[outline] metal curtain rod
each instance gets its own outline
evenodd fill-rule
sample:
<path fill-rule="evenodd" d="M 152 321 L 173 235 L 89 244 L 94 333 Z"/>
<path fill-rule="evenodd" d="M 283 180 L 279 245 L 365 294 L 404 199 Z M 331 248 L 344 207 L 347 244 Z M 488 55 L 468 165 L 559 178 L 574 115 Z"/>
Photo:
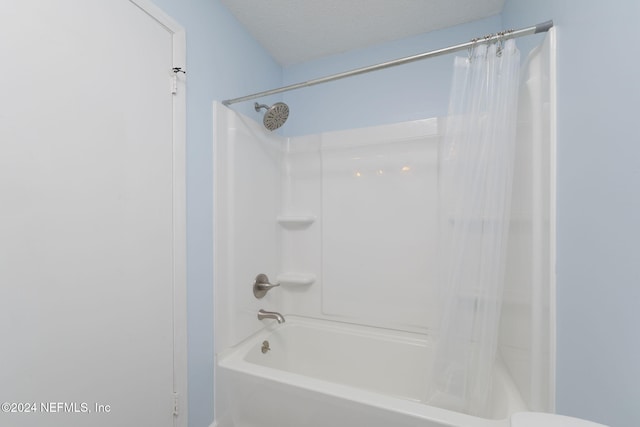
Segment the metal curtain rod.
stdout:
<path fill-rule="evenodd" d="M 265 91 L 256 93 L 241 97 L 222 101 L 222 104 L 227 106 L 236 103 L 284 92 L 328 82 L 344 78 L 379 70 L 404 64 L 424 59 L 438 56 L 467 49 L 478 43 L 485 43 L 500 39 L 507 39 L 546 32 L 553 27 L 553 21 L 550 20 L 530 27 L 515 30 L 511 30 L 485 36 L 481 38 L 472 40 L 468 42 L 428 52 L 356 69 L 320 78 Z"/>

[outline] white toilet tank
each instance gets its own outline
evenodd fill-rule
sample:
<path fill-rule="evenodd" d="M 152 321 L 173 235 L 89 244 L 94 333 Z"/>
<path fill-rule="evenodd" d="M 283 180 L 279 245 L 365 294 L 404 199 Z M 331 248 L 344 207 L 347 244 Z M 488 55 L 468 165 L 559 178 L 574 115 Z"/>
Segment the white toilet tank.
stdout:
<path fill-rule="evenodd" d="M 554 414 L 531 412 L 519 412 L 521 413 L 516 413 L 511 416 L 511 427 L 609 427 L 602 424 L 597 423 L 581 419 Z"/>

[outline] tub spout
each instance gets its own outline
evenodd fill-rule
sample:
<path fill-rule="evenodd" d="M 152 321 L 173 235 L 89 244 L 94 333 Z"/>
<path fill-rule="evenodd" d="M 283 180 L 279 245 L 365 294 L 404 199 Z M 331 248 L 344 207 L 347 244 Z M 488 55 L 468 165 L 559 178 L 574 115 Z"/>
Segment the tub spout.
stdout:
<path fill-rule="evenodd" d="M 269 319 L 274 319 L 280 324 L 285 322 L 285 320 L 283 316 L 279 313 L 275 312 L 271 312 L 260 309 L 257 316 L 258 320 Z"/>

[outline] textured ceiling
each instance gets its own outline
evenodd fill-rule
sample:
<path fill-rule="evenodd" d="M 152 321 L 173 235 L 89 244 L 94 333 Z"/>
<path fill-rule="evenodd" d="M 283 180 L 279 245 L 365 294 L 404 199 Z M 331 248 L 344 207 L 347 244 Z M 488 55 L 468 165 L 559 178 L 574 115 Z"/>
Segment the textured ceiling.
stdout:
<path fill-rule="evenodd" d="M 423 33 L 499 14 L 506 0 L 221 0 L 236 17 L 271 55 L 282 65 L 290 65 L 329 55 Z"/>

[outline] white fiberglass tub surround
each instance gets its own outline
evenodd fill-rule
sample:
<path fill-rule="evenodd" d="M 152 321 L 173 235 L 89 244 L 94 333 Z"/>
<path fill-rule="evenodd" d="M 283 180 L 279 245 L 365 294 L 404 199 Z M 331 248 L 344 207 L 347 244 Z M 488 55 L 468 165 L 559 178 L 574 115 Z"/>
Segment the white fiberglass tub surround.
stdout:
<path fill-rule="evenodd" d="M 428 368 L 431 358 L 431 344 L 425 335 L 401 332 L 329 321 L 315 320 L 289 316 L 284 324 L 269 326 L 244 342 L 221 355 L 219 360 L 218 381 L 229 409 L 230 427 L 324 426 L 415 427 L 463 426 L 468 427 L 505 427 L 510 425 L 509 416 L 513 413 L 526 410 L 526 406 L 501 362 L 496 363 L 492 404 L 492 419 L 479 418 L 426 405 L 419 401 L 424 393 Z M 269 351 L 262 353 L 263 341 L 268 341 Z"/>
<path fill-rule="evenodd" d="M 554 364 L 554 159 L 553 123 L 549 123 L 554 104 L 549 87 L 552 54 L 551 31 L 542 50 L 530 61 L 521 98 L 512 220 L 500 333 L 491 399 L 492 409 L 485 419 L 423 404 L 432 353 L 431 334 L 436 326 L 438 306 L 437 270 L 437 232 L 438 146 L 442 122 L 437 118 L 288 138 L 265 130 L 261 124 L 217 103 L 215 107 L 214 178 L 214 341 L 216 357 L 214 385 L 214 427 L 513 427 L 513 413 L 526 410 L 553 412 Z M 256 276 L 263 273 L 282 285 L 255 299 L 251 289 Z M 287 321 L 279 326 L 271 319 L 259 321 L 256 316 L 260 309 L 282 313 Z M 264 340 L 269 341 L 270 351 L 261 353 Z"/>

